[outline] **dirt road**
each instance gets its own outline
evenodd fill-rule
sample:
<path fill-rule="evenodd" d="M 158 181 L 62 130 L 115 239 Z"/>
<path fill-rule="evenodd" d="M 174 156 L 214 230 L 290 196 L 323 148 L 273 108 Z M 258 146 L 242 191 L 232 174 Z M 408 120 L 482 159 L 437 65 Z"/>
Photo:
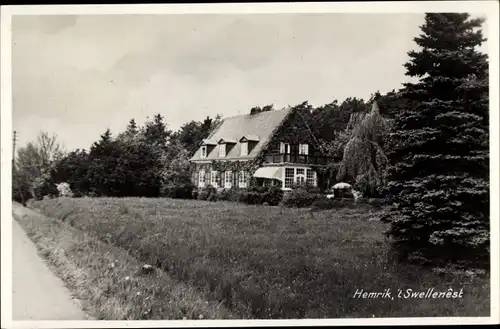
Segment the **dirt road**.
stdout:
<path fill-rule="evenodd" d="M 13 321 L 26 320 L 82 320 L 89 319 L 72 298 L 70 293 L 64 285 L 62 281 L 54 275 L 44 261 L 38 254 L 35 246 L 25 233 L 17 221 L 13 220 L 12 227 L 13 249 L 13 261 L 12 265 L 13 269 L 13 305 Z M 13 204 L 13 212 L 18 216 L 29 215 L 32 211 L 17 204 Z"/>

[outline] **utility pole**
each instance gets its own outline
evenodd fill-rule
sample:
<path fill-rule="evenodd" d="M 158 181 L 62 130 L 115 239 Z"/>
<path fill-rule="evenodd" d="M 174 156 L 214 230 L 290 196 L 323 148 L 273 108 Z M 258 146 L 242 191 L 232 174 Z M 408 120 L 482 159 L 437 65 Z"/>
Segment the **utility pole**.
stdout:
<path fill-rule="evenodd" d="M 16 152 L 15 154 L 16 147 L 17 135 L 17 131 L 14 130 L 13 133 L 13 156 L 12 160 L 13 164 L 13 168 L 15 168 L 15 158 Z"/>
<path fill-rule="evenodd" d="M 12 139 L 13 145 L 12 168 L 15 174 L 16 170 L 16 164 L 15 160 L 16 152 L 15 154 L 16 147 L 16 143 L 18 140 L 18 135 L 17 131 L 14 130 L 13 133 L 13 141 Z M 22 186 L 19 191 L 22 205 L 26 207 L 26 203 L 24 197 L 24 192 Z"/>

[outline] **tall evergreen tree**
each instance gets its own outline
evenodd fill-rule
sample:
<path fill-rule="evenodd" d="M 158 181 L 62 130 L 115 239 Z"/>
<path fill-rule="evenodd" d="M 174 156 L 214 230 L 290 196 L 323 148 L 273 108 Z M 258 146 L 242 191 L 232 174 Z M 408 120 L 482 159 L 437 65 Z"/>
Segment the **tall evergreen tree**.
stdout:
<path fill-rule="evenodd" d="M 388 233 L 406 257 L 425 262 L 479 260 L 487 260 L 489 252 L 489 189 L 488 174 L 489 170 L 488 139 L 488 69 L 487 56 L 476 49 L 485 40 L 480 29 L 483 19 L 473 19 L 467 14 L 458 13 L 440 14 L 425 15 L 425 24 L 420 28 L 424 33 L 413 39 L 422 49 L 409 52 L 410 61 L 405 64 L 408 76 L 419 77 L 419 82 L 405 85 L 404 96 L 418 105 L 400 112 L 396 116 L 391 137 L 392 151 L 389 155 L 392 165 L 389 171 L 389 187 L 394 201 L 392 209 L 383 220 L 391 223 Z"/>
<path fill-rule="evenodd" d="M 118 170 L 118 158 L 120 157 L 121 151 L 118 147 L 117 141 L 113 139 L 110 129 L 107 129 L 101 136 L 99 141 L 94 143 L 90 149 L 89 155 L 90 161 L 88 169 L 88 177 L 91 191 L 97 195 L 110 196 L 116 196 L 120 189 L 119 182 L 123 181 L 122 173 Z"/>
<path fill-rule="evenodd" d="M 156 114 L 152 120 L 148 120 L 145 125 L 144 132 L 144 136 L 147 142 L 157 147 L 164 148 L 172 132 L 168 128 L 166 122 L 165 124 L 164 117 L 160 114 Z"/>
<path fill-rule="evenodd" d="M 137 124 L 134 118 L 132 118 L 127 125 L 126 130 L 118 134 L 117 139 L 118 140 L 126 143 L 130 143 L 135 141 L 137 140 L 139 136 L 140 128 Z"/>

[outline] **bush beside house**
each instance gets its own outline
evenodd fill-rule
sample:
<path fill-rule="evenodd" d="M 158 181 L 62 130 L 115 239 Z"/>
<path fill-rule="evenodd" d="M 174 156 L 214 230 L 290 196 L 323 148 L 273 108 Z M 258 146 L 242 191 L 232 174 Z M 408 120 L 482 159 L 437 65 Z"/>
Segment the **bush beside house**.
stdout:
<path fill-rule="evenodd" d="M 283 198 L 283 192 L 280 188 L 275 186 L 269 187 L 261 187 L 255 186 L 247 189 L 237 188 L 225 188 L 217 189 L 210 185 L 200 189 L 196 189 L 192 191 L 192 197 L 199 200 L 214 201 L 230 201 L 256 205 L 263 204 L 274 206 L 276 206 L 280 204 Z"/>
<path fill-rule="evenodd" d="M 194 198 L 193 193 L 194 189 L 195 191 L 195 186 L 190 182 L 180 184 L 168 183 L 162 186 L 162 195 L 165 197 L 183 199 L 190 199 Z"/>
<path fill-rule="evenodd" d="M 283 205 L 287 207 L 297 208 L 304 207 L 308 207 L 312 205 L 320 196 L 320 194 L 309 191 L 306 188 L 300 187 L 287 192 L 283 199 Z"/>

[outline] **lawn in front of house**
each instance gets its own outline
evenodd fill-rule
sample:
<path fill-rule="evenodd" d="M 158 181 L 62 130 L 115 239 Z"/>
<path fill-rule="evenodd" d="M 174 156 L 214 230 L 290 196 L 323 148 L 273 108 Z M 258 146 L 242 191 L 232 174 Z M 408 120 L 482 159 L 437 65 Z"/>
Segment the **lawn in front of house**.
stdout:
<path fill-rule="evenodd" d="M 81 301 L 81 306 L 92 319 L 101 320 L 133 320 L 234 319 L 233 314 L 219 302 L 206 299 L 206 292 L 174 279 L 160 269 L 156 269 L 151 273 L 145 273 L 142 269 L 144 263 L 130 255 L 126 250 L 102 241 L 92 233 L 82 231 L 59 220 L 50 218 L 18 205 L 21 210 L 13 213 L 14 217 L 35 244 L 41 257 L 45 259 L 53 272 L 60 277 L 74 296 Z"/>
<path fill-rule="evenodd" d="M 34 202 L 33 206 L 50 216 L 97 236 L 102 240 L 125 250 L 142 261 L 162 268 L 174 278 L 211 292 L 211 298 L 222 302 L 241 318 L 315 318 L 445 316 L 489 316 L 489 277 L 478 278 L 459 273 L 439 275 L 426 268 L 398 263 L 391 255 L 390 247 L 383 234 L 386 225 L 377 220 L 381 212 L 365 208 L 330 210 L 311 213 L 305 210 L 263 206 L 252 206 L 235 203 L 188 200 L 132 198 L 61 198 Z M 463 289 L 463 297 L 456 299 L 412 299 L 398 298 L 398 289 L 424 291 L 430 288 L 439 291 Z M 354 298 L 355 292 L 362 290 L 366 292 L 382 292 L 391 288 L 391 298 Z"/>

